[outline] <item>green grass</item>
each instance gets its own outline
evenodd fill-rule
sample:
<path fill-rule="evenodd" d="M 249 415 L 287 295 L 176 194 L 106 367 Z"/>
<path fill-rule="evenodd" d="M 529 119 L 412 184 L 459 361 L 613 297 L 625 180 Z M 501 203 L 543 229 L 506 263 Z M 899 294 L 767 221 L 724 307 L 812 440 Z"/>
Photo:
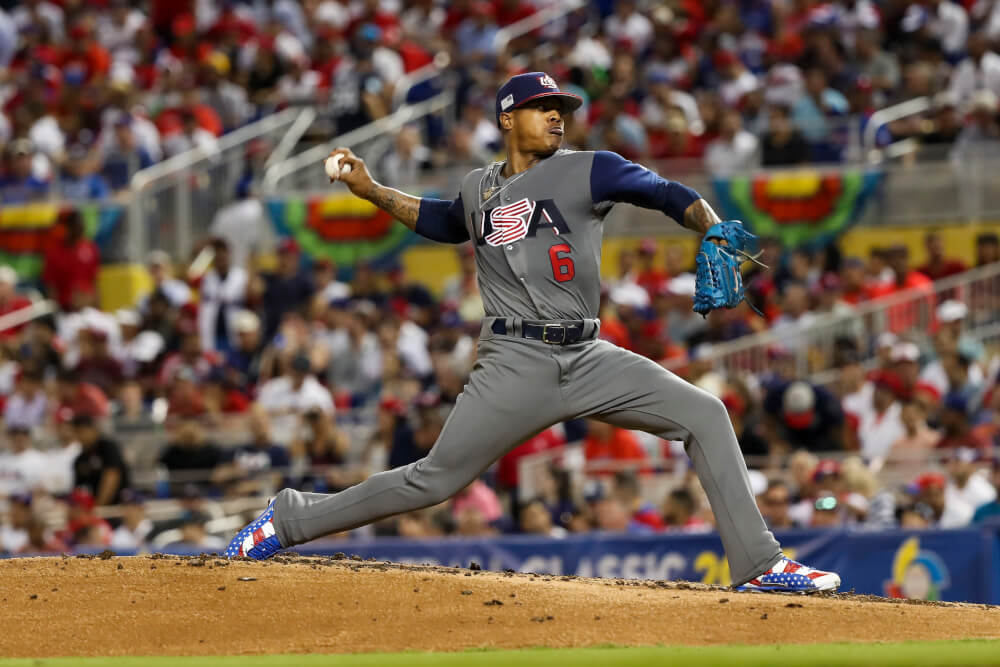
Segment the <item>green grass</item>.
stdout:
<path fill-rule="evenodd" d="M 538 649 L 514 651 L 471 651 L 455 653 L 407 653 L 385 654 L 190 657 L 0 659 L 0 667 L 202 667 L 494 667 L 513 665 L 520 667 L 618 666 L 639 667 L 677 667 L 684 666 L 713 667 L 729 665 L 744 667 L 766 666 L 825 665 L 840 667 L 856 665 L 900 666 L 961 665 L 1000 665 L 1000 641 L 975 641 L 909 642 L 905 643 L 750 646 L 557 649 Z"/>

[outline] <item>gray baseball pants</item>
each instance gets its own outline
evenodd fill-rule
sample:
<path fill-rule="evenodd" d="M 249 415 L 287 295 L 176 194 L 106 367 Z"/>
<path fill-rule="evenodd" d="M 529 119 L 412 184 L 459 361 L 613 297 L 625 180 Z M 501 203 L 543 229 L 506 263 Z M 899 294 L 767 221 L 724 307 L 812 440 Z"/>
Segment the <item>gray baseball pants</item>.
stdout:
<path fill-rule="evenodd" d="M 491 333 L 487 317 L 481 339 L 478 358 L 469 379 L 434 446 L 423 460 L 379 474 L 336 494 L 303 493 L 292 489 L 281 490 L 275 501 L 274 524 L 283 547 L 302 544 L 325 535 L 359 527 L 380 519 L 441 503 L 460 491 L 509 450 L 552 424 L 578 417 L 590 417 L 624 428 L 642 430 L 670 440 L 682 440 L 711 505 L 730 566 L 733 584 L 743 584 L 778 561 L 781 549 L 761 517 L 750 488 L 746 466 L 725 407 L 718 398 L 690 384 L 650 360 L 603 341 L 594 340 L 563 346 Z"/>

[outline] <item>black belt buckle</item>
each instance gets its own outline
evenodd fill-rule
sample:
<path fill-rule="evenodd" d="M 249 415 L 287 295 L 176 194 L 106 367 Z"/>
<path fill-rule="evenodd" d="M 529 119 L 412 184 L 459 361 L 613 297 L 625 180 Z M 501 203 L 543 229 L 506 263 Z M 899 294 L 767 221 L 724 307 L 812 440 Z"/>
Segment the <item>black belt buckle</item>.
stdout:
<path fill-rule="evenodd" d="M 565 344 L 566 341 L 567 327 L 560 324 L 544 324 L 542 331 L 542 341 L 548 344 L 557 345 Z M 550 330 L 557 330 L 560 334 L 559 339 L 549 338 L 549 334 Z"/>

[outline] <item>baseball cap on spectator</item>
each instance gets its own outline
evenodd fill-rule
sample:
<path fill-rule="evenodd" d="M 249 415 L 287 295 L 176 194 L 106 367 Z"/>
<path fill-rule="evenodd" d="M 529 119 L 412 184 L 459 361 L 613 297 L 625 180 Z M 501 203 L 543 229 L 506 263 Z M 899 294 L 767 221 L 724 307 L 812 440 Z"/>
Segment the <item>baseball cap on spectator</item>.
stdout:
<path fill-rule="evenodd" d="M 240 310 L 234 314 L 234 328 L 237 333 L 248 333 L 258 330 L 260 326 L 260 322 L 259 318 L 254 312 L 247 310 Z"/>
<path fill-rule="evenodd" d="M 939 473 L 933 473 L 930 472 L 921 474 L 915 481 L 914 484 L 918 492 L 923 492 L 932 488 L 944 489 L 947 485 L 947 481 L 945 476 Z"/>
<path fill-rule="evenodd" d="M 5 284 L 13 286 L 17 285 L 18 279 L 16 271 L 10 266 L 2 265 L 4 266 L 0 266 L 0 284 Z"/>
<path fill-rule="evenodd" d="M 497 92 L 495 104 L 496 121 L 499 125 L 500 113 L 513 111 L 529 101 L 546 97 L 556 97 L 561 101 L 563 108 L 563 113 L 575 111 L 582 105 L 583 101 L 579 96 L 561 91 L 553 78 L 544 72 L 530 72 L 511 77 Z"/>
<path fill-rule="evenodd" d="M 62 406 L 57 409 L 54 414 L 55 423 L 60 424 L 71 423 L 74 418 L 74 411 L 70 408 L 66 406 Z"/>
<path fill-rule="evenodd" d="M 889 391 L 895 396 L 900 396 L 905 393 L 902 381 L 897 374 L 890 371 L 879 371 L 873 375 L 871 379 L 875 387 L 885 389 Z"/>
<path fill-rule="evenodd" d="M 379 409 L 389 412 L 396 416 L 402 416 L 406 414 L 406 405 L 397 397 L 388 396 L 382 398 L 379 403 Z"/>
<path fill-rule="evenodd" d="M 899 342 L 892 347 L 890 354 L 891 361 L 896 362 L 917 362 L 920 357 L 920 353 L 919 349 L 914 343 L 908 342 Z"/>
<path fill-rule="evenodd" d="M 15 504 L 21 505 L 26 507 L 30 507 L 33 501 L 32 493 L 17 493 L 9 496 L 9 502 Z"/>
<path fill-rule="evenodd" d="M 968 447 L 955 447 L 950 453 L 949 459 L 953 461 L 965 463 L 976 463 L 982 459 L 980 452 L 976 449 Z"/>
<path fill-rule="evenodd" d="M 815 398 L 815 392 L 812 386 L 802 380 L 791 383 L 786 389 L 782 398 L 782 409 L 784 422 L 792 429 L 803 429 L 812 424 L 814 418 Z"/>
<path fill-rule="evenodd" d="M 282 254 L 288 253 L 289 254 L 299 254 L 300 250 L 299 244 L 293 238 L 283 238 L 278 246 L 278 252 Z"/>
<path fill-rule="evenodd" d="M 121 309 L 116 312 L 115 316 L 116 320 L 120 326 L 136 327 L 141 324 L 141 317 L 136 311 L 129 309 Z"/>
<path fill-rule="evenodd" d="M 211 518 L 205 513 L 200 511 L 192 511 L 188 510 L 182 516 L 182 525 L 188 525 L 192 524 L 203 525 L 207 523 Z"/>
<path fill-rule="evenodd" d="M 688 273 L 682 273 L 666 282 L 662 289 L 666 293 L 679 296 L 693 296 L 696 290 L 696 280 L 694 274 Z"/>
<path fill-rule="evenodd" d="M 610 300 L 617 305 L 641 309 L 649 306 L 649 295 L 647 291 L 639 285 L 632 283 L 628 283 L 612 288 L 609 295 Z"/>
<path fill-rule="evenodd" d="M 944 322 L 948 323 L 964 319 L 968 314 L 968 308 L 966 304 L 960 301 L 953 299 L 949 299 L 940 304 L 937 308 L 936 313 L 937 318 L 940 322 Z"/>
<path fill-rule="evenodd" d="M 884 332 L 877 337 L 876 344 L 877 348 L 881 349 L 893 347 L 898 341 L 898 337 L 894 334 L 890 332 Z"/>

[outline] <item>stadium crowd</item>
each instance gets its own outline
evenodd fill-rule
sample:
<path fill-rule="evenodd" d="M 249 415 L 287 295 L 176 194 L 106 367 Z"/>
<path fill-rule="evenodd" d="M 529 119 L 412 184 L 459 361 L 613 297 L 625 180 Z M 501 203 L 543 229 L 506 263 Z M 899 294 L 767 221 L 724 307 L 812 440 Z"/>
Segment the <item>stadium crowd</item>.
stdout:
<path fill-rule="evenodd" d="M 988 147 L 998 136 L 1000 5 L 993 0 L 871 0 L 675 1 L 598 0 L 511 41 L 498 40 L 499 31 L 559 3 L 548 0 L 270 0 L 257 2 L 197 0 L 28 0 L 0 10 L 0 135 L 3 157 L 0 202 L 15 203 L 50 197 L 77 200 L 103 199 L 126 187 L 134 172 L 192 147 L 215 151 L 218 136 L 288 105 L 315 105 L 327 136 L 348 131 L 393 111 L 395 94 L 416 102 L 448 84 L 458 91 L 451 128 L 436 122 L 401 134 L 384 170 L 392 184 L 413 180 L 423 170 L 448 162 L 481 162 L 499 149 L 499 134 L 491 118 L 494 91 L 512 72 L 546 70 L 586 101 L 567 128 L 566 146 L 610 149 L 639 160 L 682 158 L 721 174 L 752 167 L 846 160 L 848 140 L 877 109 L 918 96 L 933 97 L 931 109 L 879 131 L 880 142 L 914 137 L 929 151 L 943 148 L 959 158 Z M 447 54 L 446 76 L 397 92 L 403 76 L 435 61 L 437 54 Z"/>
<path fill-rule="evenodd" d="M 72 212 L 63 217 L 64 239 L 47 253 L 42 287 L 61 303 L 61 311 L 0 332 L 0 387 L 5 443 L 0 455 L 0 494 L 10 505 L 0 542 L 6 551 L 58 551 L 70 547 L 143 545 L 166 529 L 184 546 L 218 547 L 218 537 L 205 532 L 207 502 L 268 495 L 285 486 L 328 492 L 348 487 L 372 473 L 418 460 L 432 447 L 473 365 L 482 306 L 470 247 L 457 248 L 460 270 L 437 297 L 398 267 L 385 272 L 359 265 L 348 283 L 328 260 L 309 262 L 290 238 L 279 243 L 275 270 L 262 273 L 253 257 L 237 261 L 223 237 L 208 238 L 196 254 L 211 253 L 212 263 L 175 267 L 161 251 L 147 257 L 153 290 L 130 308 L 108 313 L 94 307 L 96 248 L 79 234 L 79 216 Z M 835 246 L 816 253 L 764 244 L 765 258 L 776 269 L 747 277 L 762 316 L 745 306 L 700 318 L 689 309 L 694 285 L 690 259 L 673 247 L 657 262 L 652 239 L 625 247 L 619 259 L 620 273 L 602 292 L 600 336 L 665 364 L 724 400 L 748 459 L 761 506 L 773 526 L 962 526 L 1000 514 L 996 491 L 1000 473 L 994 454 L 1000 425 L 999 365 L 963 329 L 977 317 L 976 295 L 927 292 L 932 278 L 960 274 L 968 267 L 942 253 L 939 234 L 929 233 L 927 265 L 912 269 L 904 246 L 874 251 L 866 258 L 841 257 Z M 712 514 L 678 444 L 583 419 L 558 425 L 521 444 L 447 505 L 379 523 L 374 532 L 414 537 L 518 532 L 563 535 L 568 531 L 711 530 Z M 769 328 L 783 332 L 765 373 L 733 378 L 711 363 L 711 346 Z M 897 331 L 860 328 L 855 308 L 914 288 L 934 312 L 932 331 L 915 330 L 902 314 Z M 804 380 L 792 354 L 804 328 L 832 319 L 838 323 L 836 353 L 821 368 L 840 368 L 834 384 L 820 387 Z M 0 267 L 0 316 L 30 305 L 10 267 Z M 144 514 L 144 500 L 174 498 L 184 515 L 154 525 Z M 976 238 L 979 265 L 1000 261 L 1000 244 L 993 234 Z M 41 514 L 55 506 L 69 507 L 62 530 L 39 524 Z M 113 527 L 97 510 L 115 504 L 126 508 Z M 879 367 L 865 370 L 858 362 L 875 349 Z M 530 455 L 541 455 L 544 465 L 520 465 Z M 154 434 L 133 444 L 136 433 Z"/>
<path fill-rule="evenodd" d="M 84 200 L 115 196 L 138 170 L 195 146 L 211 153 L 219 136 L 287 105 L 317 105 L 329 134 L 345 132 L 391 112 L 397 82 L 443 52 L 451 56 L 446 76 L 408 91 L 410 102 L 434 93 L 443 78 L 456 87 L 455 124 L 406 127 L 377 171 L 389 184 L 412 184 L 423 171 L 458 161 L 479 166 L 497 152 L 500 138 L 492 118 L 493 90 L 514 71 L 546 70 L 585 100 L 564 137 L 569 147 L 609 148 L 638 161 L 681 158 L 719 174 L 749 167 L 846 160 L 846 137 L 862 127 L 874 110 L 922 94 L 934 97 L 930 111 L 882 130 L 880 142 L 911 138 L 961 157 L 995 141 L 1000 90 L 1000 6 L 993 0 L 678 2 L 596 1 L 495 50 L 497 31 L 552 5 L 551 1 L 268 0 L 264 2 L 30 0 L 0 11 L 0 142 L 3 146 L 0 205 L 50 198 Z M 0 267 L 0 317 L 29 306 L 32 287 L 57 302 L 58 312 L 0 331 L 0 401 L 4 428 L 0 453 L 0 552 L 56 552 L 73 548 L 148 548 L 168 537 L 187 548 L 221 549 L 220 537 L 207 530 L 219 499 L 263 498 L 283 486 L 335 492 L 377 471 L 418 460 L 432 446 L 473 365 L 481 309 L 470 248 L 458 249 L 460 269 L 439 296 L 408 278 L 402 268 L 343 267 L 305 257 L 291 239 L 280 242 L 275 270 L 266 272 L 239 242 L 247 230 L 237 210 L 235 228 L 223 224 L 195 250 L 209 265 L 153 252 L 145 259 L 154 290 L 132 306 L 110 314 L 96 308 L 99 248 L 85 237 L 78 213 L 64 214 L 58 241 L 46 250 L 41 285 L 28 285 L 7 266 Z M 997 363 L 964 329 L 983 314 L 975 293 L 934 296 L 929 282 L 973 269 L 945 255 L 940 235 L 930 233 L 925 266 L 913 267 L 904 245 L 875 249 L 866 257 L 843 257 L 837 248 L 788 250 L 765 238 L 762 261 L 775 269 L 747 273 L 750 300 L 762 315 L 745 306 L 702 318 L 691 312 L 692 258 L 669 246 L 662 261 L 652 240 L 624 249 L 601 300 L 602 337 L 669 366 L 722 399 L 740 436 L 762 511 L 772 527 L 958 527 L 1000 516 L 997 438 L 1000 421 Z M 710 530 L 713 519 L 680 445 L 586 420 L 557 425 L 522 444 L 446 505 L 380 522 L 374 533 L 419 537 L 519 532 L 557 536 L 591 530 L 626 532 Z M 729 378 L 712 364 L 711 346 L 767 329 L 782 332 L 766 373 Z M 840 369 L 832 385 L 812 385 L 793 361 L 806 329 L 830 320 L 838 322 L 838 346 L 808 370 Z M 894 310 L 879 336 L 852 315 L 860 305 L 923 289 L 932 328 L 915 332 L 912 312 Z M 975 238 L 977 267 L 1000 262 L 1000 240 L 990 233 Z M 146 512 L 152 501 L 175 499 L 183 514 L 154 522 Z M 529 454 L 549 459 L 546 465 L 521 466 Z M 877 352 L 878 368 L 861 367 L 871 350 Z"/>

